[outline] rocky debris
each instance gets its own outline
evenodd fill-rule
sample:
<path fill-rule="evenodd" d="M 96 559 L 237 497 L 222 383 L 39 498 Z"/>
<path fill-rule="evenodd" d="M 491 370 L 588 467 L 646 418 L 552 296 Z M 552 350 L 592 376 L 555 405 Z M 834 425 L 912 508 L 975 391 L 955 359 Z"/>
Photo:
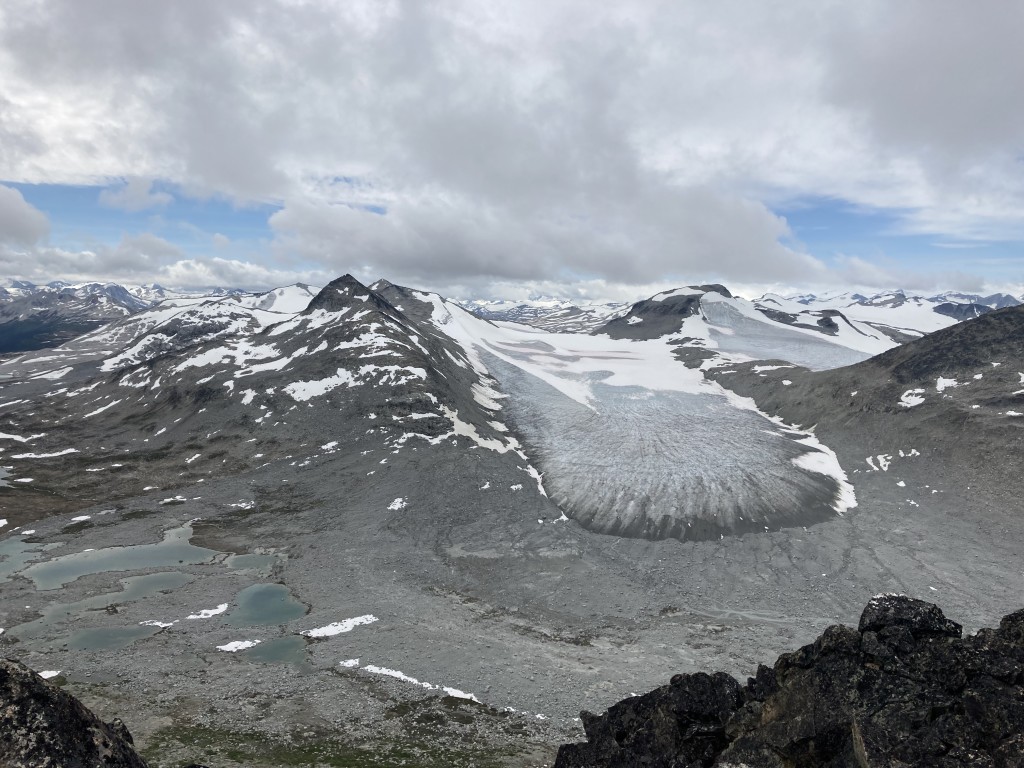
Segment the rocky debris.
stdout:
<path fill-rule="evenodd" d="M 726 673 L 676 675 L 669 684 L 645 695 L 620 701 L 601 716 L 581 713 L 588 742 L 561 746 L 555 768 L 723 766 L 775 767 L 806 766 L 987 766 L 1009 768 L 1024 766 L 1024 609 L 1004 617 L 999 626 L 962 639 L 962 626 L 946 618 L 937 606 L 904 596 L 884 595 L 873 598 L 862 613 L 858 629 L 837 625 L 830 627 L 812 644 L 778 658 L 773 668 L 762 666 L 743 688 Z"/>
<path fill-rule="evenodd" d="M 135 751 L 132 738 L 124 723 L 117 719 L 107 725 L 74 697 L 48 682 L 17 660 L 0 660 L 0 756 L 0 765 L 21 768 L 92 768 L 99 765 L 108 768 L 146 768 L 146 764 Z"/>

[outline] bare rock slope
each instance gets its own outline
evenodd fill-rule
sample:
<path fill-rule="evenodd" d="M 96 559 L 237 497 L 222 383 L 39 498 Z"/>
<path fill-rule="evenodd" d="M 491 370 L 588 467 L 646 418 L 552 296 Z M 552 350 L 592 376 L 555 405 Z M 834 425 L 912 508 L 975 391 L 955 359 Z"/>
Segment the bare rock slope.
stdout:
<path fill-rule="evenodd" d="M 1004 617 L 997 629 L 984 629 L 965 639 L 960 625 L 946 618 L 936 605 L 906 597 L 887 595 L 870 600 L 856 628 L 832 625 L 814 643 L 778 658 L 773 668 L 762 666 L 744 687 L 726 673 L 674 675 L 670 684 L 644 695 L 619 702 L 602 715 L 582 714 L 588 742 L 561 747 L 555 768 L 658 766 L 946 766 L 979 765 L 1001 767 L 1024 766 L 1024 609 Z"/>

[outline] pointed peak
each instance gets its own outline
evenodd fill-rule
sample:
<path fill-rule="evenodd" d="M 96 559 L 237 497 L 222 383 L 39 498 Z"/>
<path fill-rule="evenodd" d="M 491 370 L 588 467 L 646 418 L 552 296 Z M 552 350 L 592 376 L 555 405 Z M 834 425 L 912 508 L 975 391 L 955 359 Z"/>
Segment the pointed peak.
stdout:
<path fill-rule="evenodd" d="M 345 274 L 329 283 L 311 300 L 305 311 L 310 312 L 317 310 L 330 311 L 339 311 L 358 303 L 373 306 L 378 309 L 385 309 L 395 312 L 394 307 L 382 297 L 349 274 Z"/>

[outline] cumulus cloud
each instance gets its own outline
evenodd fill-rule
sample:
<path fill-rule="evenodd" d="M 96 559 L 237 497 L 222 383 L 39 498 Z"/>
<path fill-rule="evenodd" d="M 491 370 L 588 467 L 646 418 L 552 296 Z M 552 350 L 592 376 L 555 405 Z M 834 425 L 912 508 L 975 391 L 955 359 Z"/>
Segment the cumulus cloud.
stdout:
<path fill-rule="evenodd" d="M 7 179 L 76 183 L 125 177 L 125 186 L 104 196 L 105 203 L 137 212 L 169 201 L 148 179 L 168 180 L 187 194 L 280 205 L 271 223 L 277 237 L 271 254 L 289 275 L 319 270 L 388 274 L 402 280 L 493 281 L 601 280 L 639 285 L 676 276 L 771 282 L 829 278 L 822 263 L 800 249 L 772 208 L 795 198 L 824 197 L 897 213 L 903 231 L 961 239 L 1024 238 L 1024 179 L 1019 172 L 1024 132 L 1024 105 L 1015 97 L 1024 69 L 1018 38 L 1024 11 L 1012 2 L 970 6 L 950 0 L 821 4 L 815 0 L 779 4 L 732 0 L 712 4 L 527 0 L 510 7 L 467 0 L 435 4 L 351 0 L 121 3 L 105 12 L 77 0 L 6 0 L 0 16 L 0 139 L 0 158 Z M 226 265 L 210 263 L 211 276 L 232 273 Z M 181 270 L 198 279 L 199 265 Z"/>
<path fill-rule="evenodd" d="M 49 221 L 45 214 L 27 202 L 19 191 L 8 186 L 0 185 L 0 244 L 27 246 L 35 244 L 47 236 L 49 231 Z"/>
<path fill-rule="evenodd" d="M 13 248 L 0 244 L 0 274 L 39 283 L 57 278 L 75 282 L 98 280 L 129 283 L 156 282 L 176 288 L 202 290 L 217 287 L 230 287 L 258 291 L 300 282 L 313 285 L 324 285 L 338 275 L 315 269 L 302 269 L 277 266 L 241 259 L 229 259 L 218 257 L 190 257 L 171 243 L 149 233 L 125 237 L 114 246 L 101 246 L 89 251 L 73 251 L 55 247 Z M 363 275 L 368 281 L 374 278 Z"/>

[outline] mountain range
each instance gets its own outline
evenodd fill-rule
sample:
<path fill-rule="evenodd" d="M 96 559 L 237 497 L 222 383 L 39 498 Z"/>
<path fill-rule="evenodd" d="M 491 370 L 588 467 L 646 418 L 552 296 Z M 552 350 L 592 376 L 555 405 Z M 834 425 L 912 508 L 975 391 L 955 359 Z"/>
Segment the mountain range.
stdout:
<path fill-rule="evenodd" d="M 553 757 L 555 744 L 582 739 L 577 711 L 600 709 L 679 673 L 718 668 L 736 675 L 858 613 L 878 591 L 941 597 L 946 608 L 978 627 L 1016 608 L 1024 534 L 1015 514 L 1023 487 L 1014 466 L 1024 428 L 1024 309 L 1001 297 L 880 295 L 739 299 L 721 285 L 688 286 L 615 309 L 471 306 L 381 280 L 367 287 L 347 274 L 320 289 L 297 284 L 259 295 L 169 296 L 48 348 L 9 354 L 0 361 L 0 643 L 5 654 L 63 680 L 73 692 L 116 704 L 151 763 L 185 754 L 198 732 L 219 734 L 208 746 L 269 744 L 240 762 L 266 765 L 270 747 L 317 751 L 379 747 L 378 765 L 412 756 L 426 764 L 533 764 Z M 938 312 L 948 302 L 972 310 Z"/>
<path fill-rule="evenodd" d="M 256 294 L 229 288 L 216 288 L 201 292 L 168 289 L 156 284 L 127 286 L 111 283 L 86 283 L 74 284 L 59 280 L 40 285 L 12 279 L 0 291 L 0 354 L 52 347 L 113 321 L 154 307 L 163 302 L 176 306 L 181 301 L 214 300 L 226 297 L 247 298 L 265 295 L 267 301 L 291 288 L 320 290 L 299 285 Z M 833 317 L 842 317 L 878 330 L 899 342 L 993 310 L 1019 304 L 1020 300 L 1007 294 L 983 295 L 951 292 L 926 297 L 896 291 L 866 296 L 854 293 L 807 294 L 789 297 L 767 294 L 750 302 L 738 299 L 774 321 L 836 333 Z M 613 319 L 627 316 L 632 304 L 579 302 L 547 297 L 536 297 L 527 301 L 471 300 L 460 302 L 465 309 L 486 320 L 518 323 L 556 332 L 591 332 Z"/>

